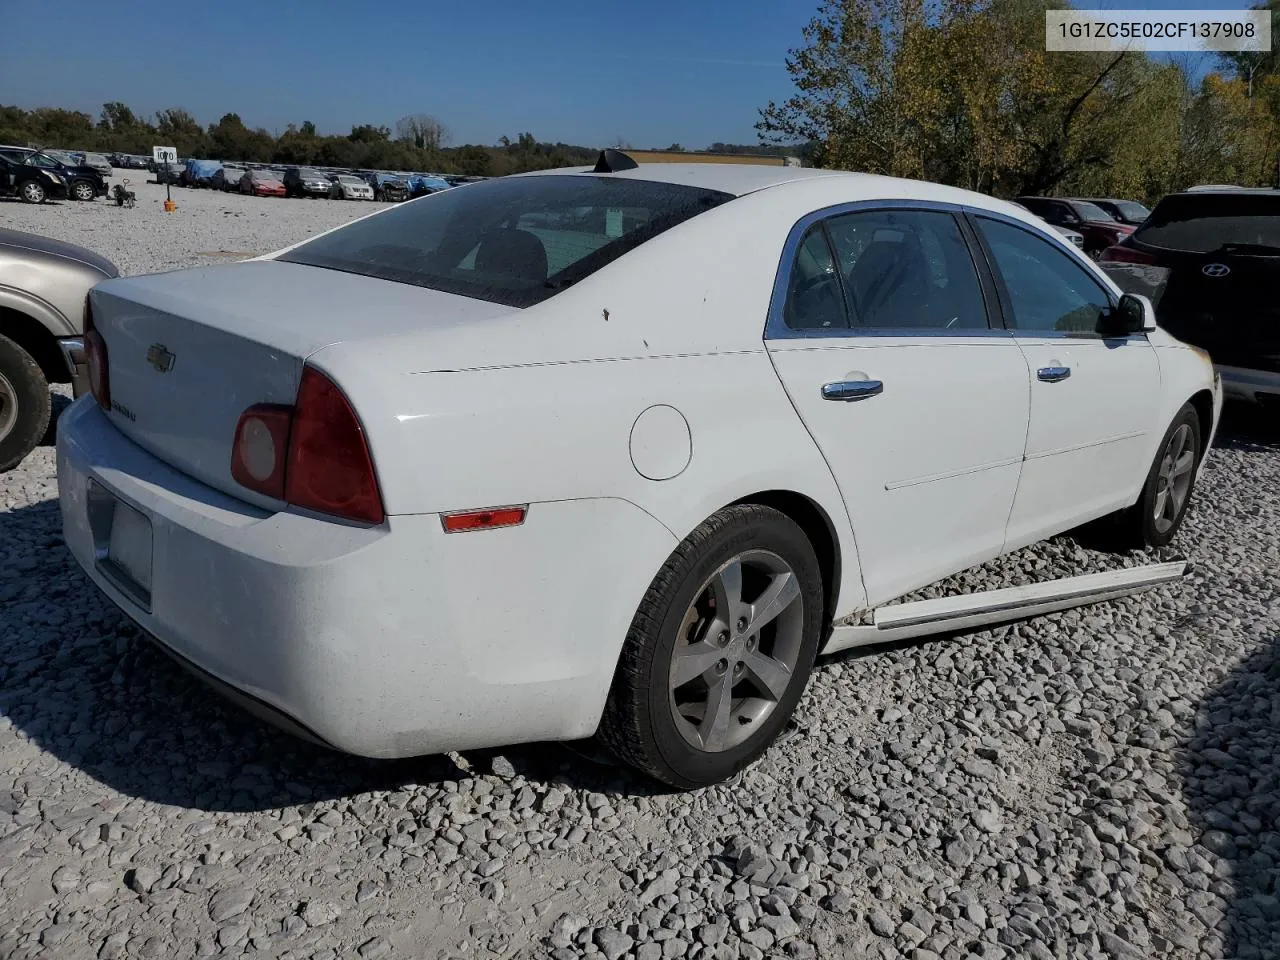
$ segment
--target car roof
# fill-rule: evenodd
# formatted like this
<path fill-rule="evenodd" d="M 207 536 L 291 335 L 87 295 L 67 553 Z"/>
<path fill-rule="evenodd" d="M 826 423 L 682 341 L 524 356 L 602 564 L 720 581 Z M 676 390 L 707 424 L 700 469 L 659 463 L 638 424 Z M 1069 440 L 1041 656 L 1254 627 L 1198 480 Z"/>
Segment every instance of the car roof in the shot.
<path fill-rule="evenodd" d="M 766 189 L 807 184 L 816 187 L 830 187 L 830 204 L 879 199 L 916 200 L 955 204 L 1006 212 L 1015 211 L 1023 220 L 1034 215 L 1003 200 L 968 190 L 925 181 L 838 170 L 727 163 L 641 163 L 636 168 L 596 175 L 613 178 L 641 180 L 704 188 L 741 196 Z M 546 176 L 566 176 L 593 172 L 592 167 L 576 167 L 521 173 L 515 177 Z"/>
<path fill-rule="evenodd" d="M 1280 195 L 1280 189 L 1269 187 L 1244 187 L 1236 185 L 1196 185 L 1173 195 L 1197 195 L 1206 193 L 1221 194 L 1240 194 L 1253 196 L 1262 195 Z"/>

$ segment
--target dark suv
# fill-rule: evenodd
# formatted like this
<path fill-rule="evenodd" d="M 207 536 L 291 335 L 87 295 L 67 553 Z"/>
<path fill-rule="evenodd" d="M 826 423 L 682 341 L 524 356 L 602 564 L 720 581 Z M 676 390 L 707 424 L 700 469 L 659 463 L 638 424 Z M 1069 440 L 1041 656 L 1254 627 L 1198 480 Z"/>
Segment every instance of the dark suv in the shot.
<path fill-rule="evenodd" d="M 1017 197 L 1015 201 L 1052 225 L 1066 227 L 1078 232 L 1084 237 L 1083 248 L 1089 256 L 1096 258 L 1101 251 L 1133 232 L 1133 227 L 1116 221 L 1103 210 L 1090 202 L 1072 199 L 1040 197 Z"/>
<path fill-rule="evenodd" d="M 287 197 L 319 197 L 332 198 L 335 190 L 334 184 L 323 174 L 313 169 L 304 167 L 291 167 L 286 169 L 283 181 Z"/>
<path fill-rule="evenodd" d="M 57 173 L 65 181 L 66 195 L 75 200 L 91 201 L 100 196 L 106 196 L 108 192 L 107 182 L 100 172 L 88 166 L 63 164 L 48 154 L 35 149 L 13 146 L 0 146 L 0 156 L 17 164 L 30 166 Z"/>
<path fill-rule="evenodd" d="M 67 195 L 67 183 L 59 172 L 15 161 L 0 151 L 0 196 L 15 196 L 26 202 L 38 204 L 48 199 L 65 199 Z"/>
<path fill-rule="evenodd" d="M 1181 192 L 1164 197 L 1134 233 L 1101 254 L 1100 263 L 1125 290 L 1149 294 L 1154 301 L 1159 324 L 1178 339 L 1207 350 L 1221 375 L 1225 396 L 1280 410 L 1280 190 L 1239 188 Z"/>

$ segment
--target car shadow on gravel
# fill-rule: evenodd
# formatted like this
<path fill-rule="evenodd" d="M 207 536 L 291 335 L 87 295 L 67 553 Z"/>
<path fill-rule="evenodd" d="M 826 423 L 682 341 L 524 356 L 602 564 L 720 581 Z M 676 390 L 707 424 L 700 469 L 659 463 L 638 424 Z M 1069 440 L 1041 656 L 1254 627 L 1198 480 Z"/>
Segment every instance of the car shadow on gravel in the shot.
<path fill-rule="evenodd" d="M 1265 409 L 1259 405 L 1231 401 L 1225 404 L 1214 445 L 1226 449 L 1262 450 L 1280 447 L 1280 409 Z"/>
<path fill-rule="evenodd" d="M 338 753 L 288 735 L 232 705 L 182 669 L 102 596 L 78 568 L 62 541 L 56 500 L 0 512 L 0 719 L 0 751 L 10 758 L 20 754 L 5 744 L 17 735 L 121 794 L 180 807 L 214 811 L 249 812 L 386 790 L 401 790 L 489 773 L 610 794 L 645 795 L 658 791 L 654 784 L 594 753 L 588 744 L 539 744 L 394 761 L 375 761 Z M 34 751 L 21 751 L 47 776 L 48 770 Z"/>
<path fill-rule="evenodd" d="M 1196 852 L 1209 851 L 1216 859 L 1213 875 L 1195 874 L 1207 880 L 1208 890 L 1188 890 L 1189 907 L 1211 927 L 1216 927 L 1224 943 L 1223 955 L 1240 960 L 1270 960 L 1280 956 L 1280 635 L 1274 635 L 1257 652 L 1240 663 L 1199 705 L 1196 727 L 1181 760 L 1184 797 L 1200 842 Z"/>

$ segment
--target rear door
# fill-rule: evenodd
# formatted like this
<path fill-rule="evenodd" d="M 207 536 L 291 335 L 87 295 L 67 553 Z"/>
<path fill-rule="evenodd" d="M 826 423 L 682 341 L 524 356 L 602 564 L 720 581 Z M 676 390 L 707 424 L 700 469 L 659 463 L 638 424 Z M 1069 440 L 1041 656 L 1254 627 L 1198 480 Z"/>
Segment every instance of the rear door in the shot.
<path fill-rule="evenodd" d="M 971 222 L 983 240 L 999 291 L 1004 320 L 1027 359 L 1030 372 L 1030 419 L 1020 483 L 1009 520 L 1008 547 L 1029 543 L 1127 505 L 1146 475 L 1160 399 L 1160 373 L 1156 354 L 1143 333 L 1105 338 L 1099 333 L 1101 317 L 1114 306 L 1114 295 L 1077 257 L 1025 225 L 996 216 L 974 215 Z"/>
<path fill-rule="evenodd" d="M 962 218 L 953 210 L 926 206 L 891 208 L 854 204 L 846 214 L 808 218 L 796 227 L 779 275 L 766 340 L 773 363 L 797 411 L 825 457 L 840 488 L 855 535 L 869 603 L 877 604 L 999 554 L 1017 482 L 1027 426 L 1028 372 L 1022 355 L 1009 332 L 989 327 L 987 301 L 994 295 L 983 287 L 972 256 L 972 242 Z"/>

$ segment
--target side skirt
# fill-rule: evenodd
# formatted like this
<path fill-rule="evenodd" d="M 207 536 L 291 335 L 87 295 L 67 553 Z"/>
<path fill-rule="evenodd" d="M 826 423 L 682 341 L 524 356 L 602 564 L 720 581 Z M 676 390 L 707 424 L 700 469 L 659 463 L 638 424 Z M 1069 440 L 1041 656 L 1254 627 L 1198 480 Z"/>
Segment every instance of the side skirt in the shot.
<path fill-rule="evenodd" d="M 1185 560 L 1054 580 L 1031 585 L 881 606 L 871 611 L 872 621 L 869 625 L 836 625 L 822 653 L 828 654 L 855 647 L 904 640 L 1009 622 L 1138 593 L 1182 578 L 1188 569 Z"/>

